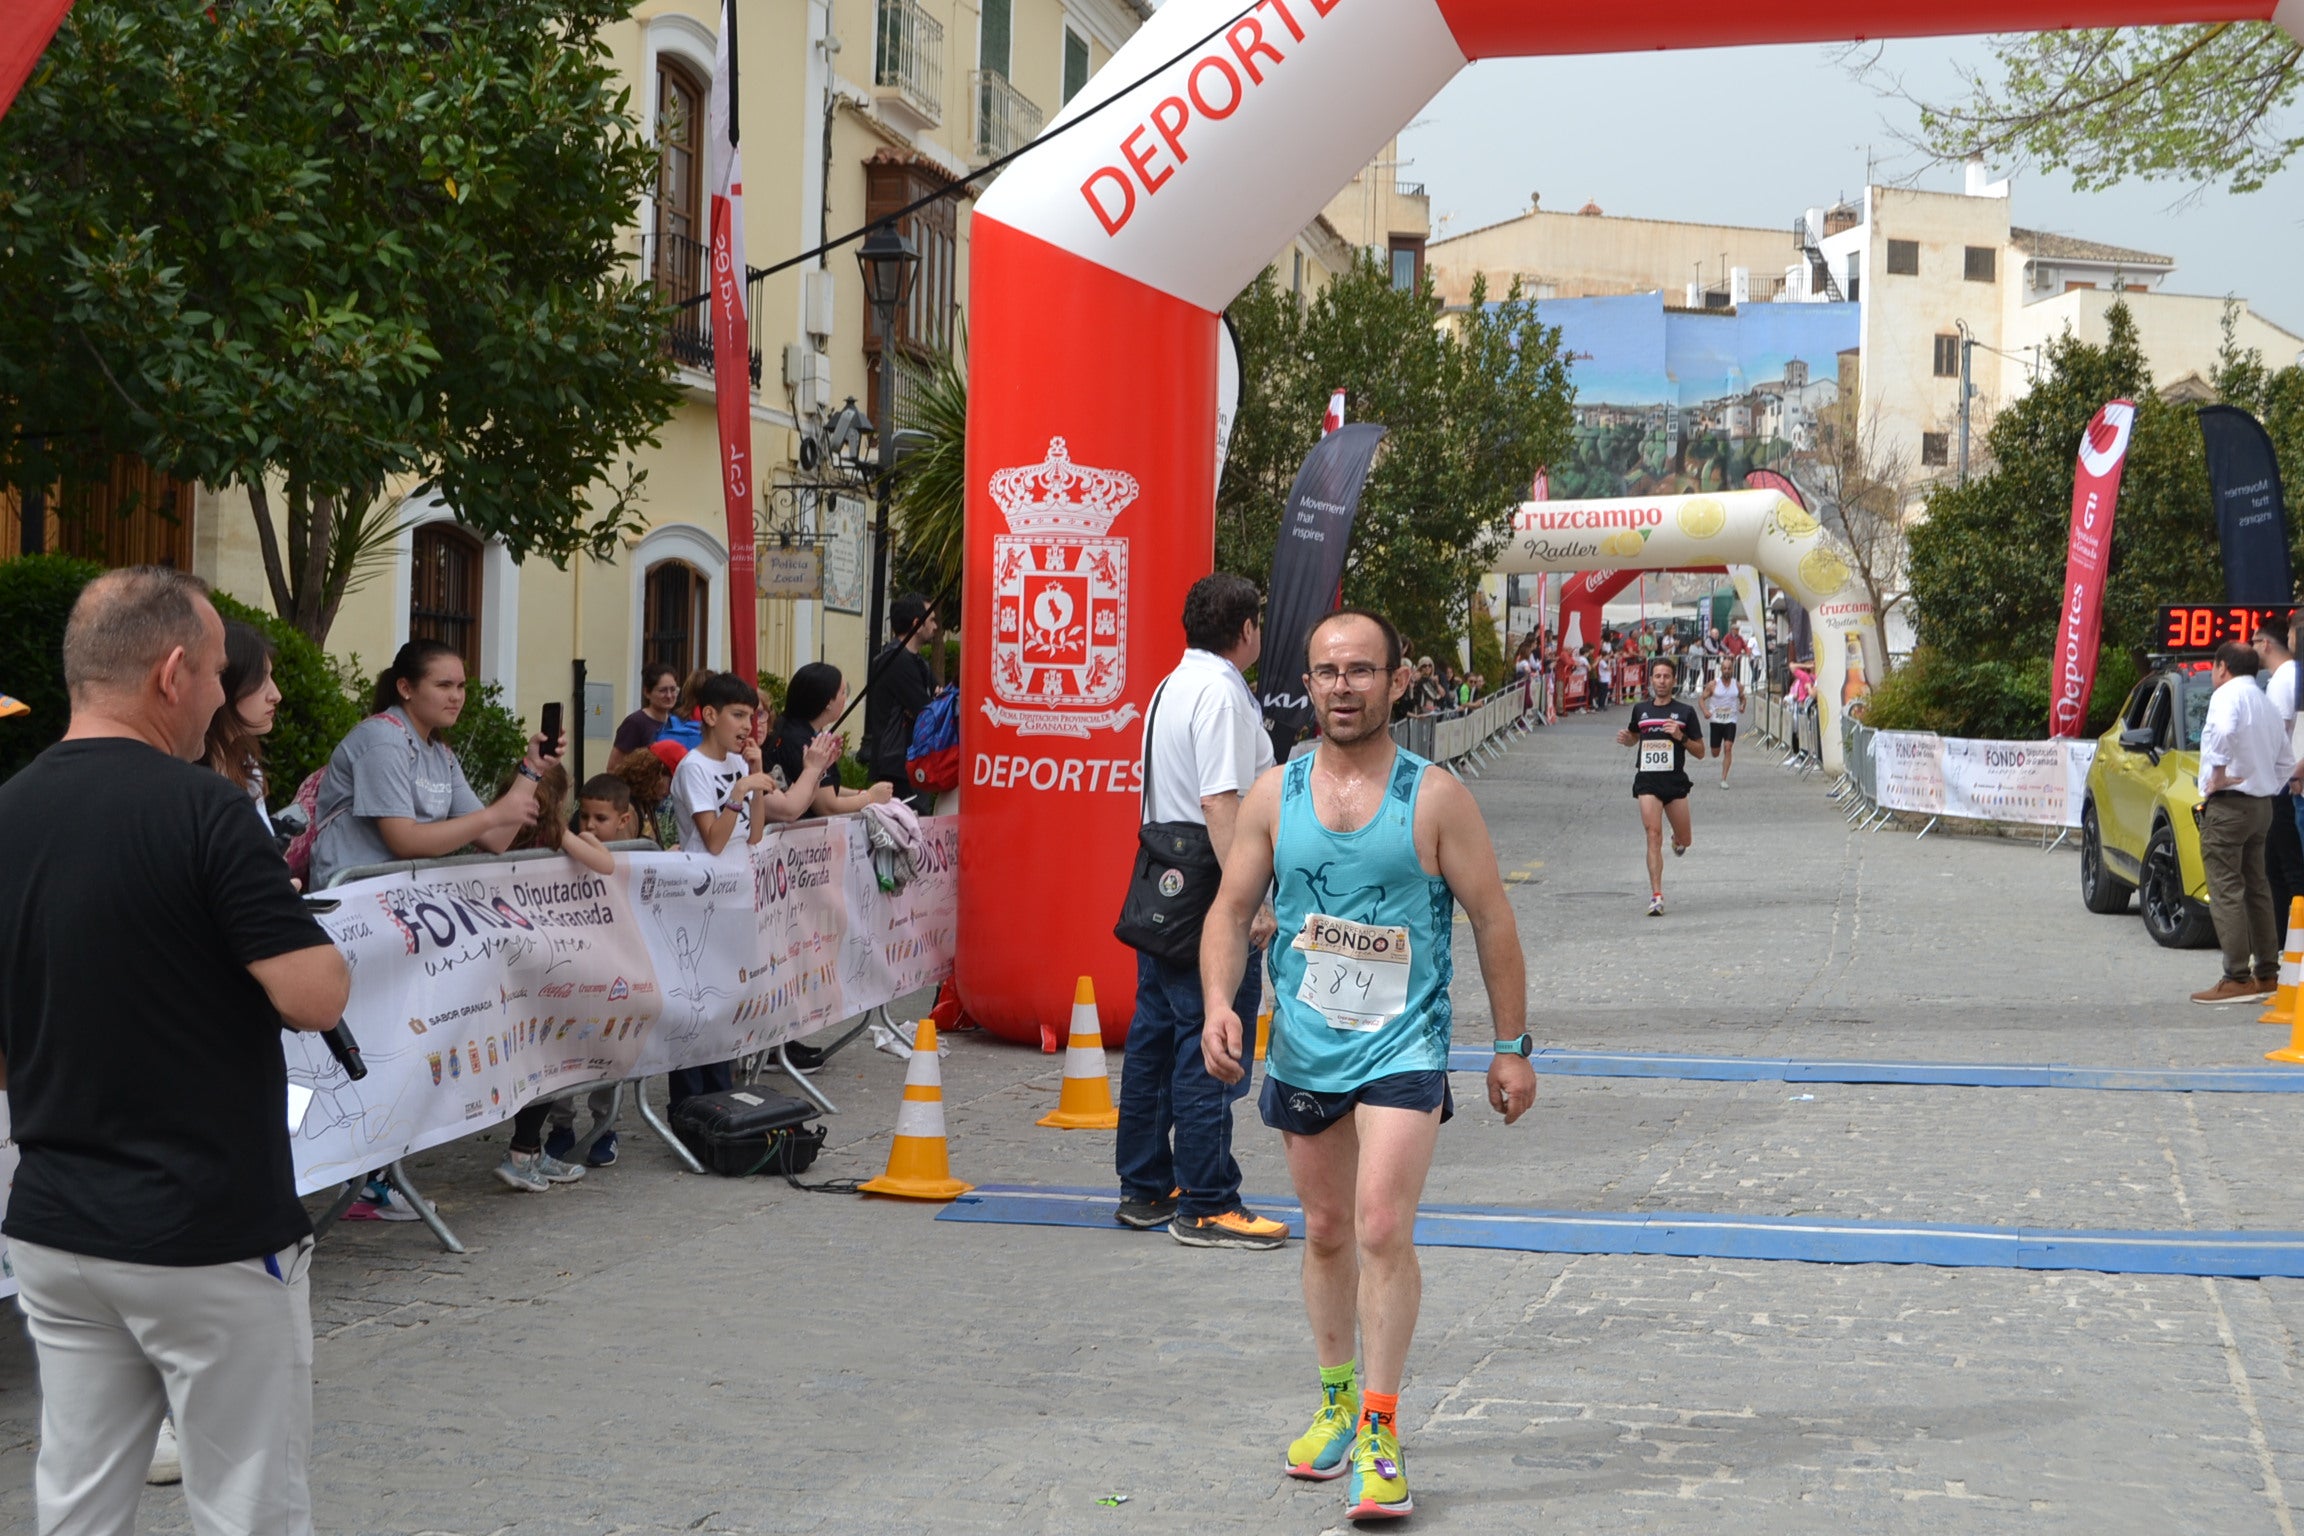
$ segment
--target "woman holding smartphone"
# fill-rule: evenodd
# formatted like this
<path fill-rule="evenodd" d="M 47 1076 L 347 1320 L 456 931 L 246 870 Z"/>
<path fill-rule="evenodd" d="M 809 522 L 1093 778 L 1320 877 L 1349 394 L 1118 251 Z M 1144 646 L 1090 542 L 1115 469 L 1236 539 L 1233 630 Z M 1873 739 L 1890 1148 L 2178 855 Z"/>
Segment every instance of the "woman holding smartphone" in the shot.
<path fill-rule="evenodd" d="M 341 870 L 365 865 L 448 856 L 470 846 L 501 853 L 537 816 L 535 789 L 549 763 L 558 759 L 560 743 L 535 734 L 508 790 L 494 804 L 482 805 L 443 734 L 459 720 L 467 696 L 463 659 L 452 647 L 435 640 L 413 640 L 402 646 L 377 683 L 374 714 L 355 728 L 333 754 L 317 796 L 311 873 L 313 889 L 323 889 Z"/>

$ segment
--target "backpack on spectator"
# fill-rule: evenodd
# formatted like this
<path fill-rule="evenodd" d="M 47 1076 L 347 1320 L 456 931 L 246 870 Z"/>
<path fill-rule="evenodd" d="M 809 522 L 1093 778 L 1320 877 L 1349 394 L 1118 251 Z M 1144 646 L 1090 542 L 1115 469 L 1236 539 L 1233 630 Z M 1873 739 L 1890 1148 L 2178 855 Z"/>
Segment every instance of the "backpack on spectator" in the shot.
<path fill-rule="evenodd" d="M 299 786 L 292 798 L 293 805 L 303 812 L 303 828 L 290 839 L 283 853 L 291 875 L 302 886 L 309 884 L 312 855 L 321 827 L 317 814 L 317 798 L 327 770 L 325 766 L 310 773 Z"/>
<path fill-rule="evenodd" d="M 961 775 L 958 736 L 958 707 L 956 686 L 947 686 L 930 701 L 914 722 L 905 764 L 906 778 L 915 791 L 940 794 L 958 787 Z"/>
<path fill-rule="evenodd" d="M 319 834 L 350 808 L 349 800 L 324 822 L 317 815 L 317 802 L 322 783 L 328 770 L 325 765 L 310 774 L 299 786 L 291 802 L 303 812 L 304 827 L 292 837 L 282 853 L 292 877 L 302 887 L 309 885 L 312 856 Z M 393 720 L 407 736 L 411 754 L 417 750 L 416 738 L 396 716 L 386 712 L 369 717 Z"/>

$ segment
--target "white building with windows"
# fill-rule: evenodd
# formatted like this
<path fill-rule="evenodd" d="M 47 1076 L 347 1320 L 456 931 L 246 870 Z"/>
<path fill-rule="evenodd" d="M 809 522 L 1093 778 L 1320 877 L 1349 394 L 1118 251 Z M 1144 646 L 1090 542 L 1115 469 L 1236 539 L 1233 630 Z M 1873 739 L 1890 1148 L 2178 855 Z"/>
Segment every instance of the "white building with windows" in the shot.
<path fill-rule="evenodd" d="M 2015 225 L 2010 186 L 1971 164 L 1957 194 L 1873 185 L 1860 200 L 1807 210 L 1794 225 L 1799 258 L 1784 271 L 1783 301 L 1855 300 L 1861 311 L 1860 413 L 1885 452 L 1900 455 L 1920 486 L 1958 473 L 1963 351 L 1970 367 L 1969 433 L 1978 439 L 1994 414 L 2029 390 L 2051 341 L 2066 332 L 2099 343 L 2107 336 L 2105 312 L 2125 299 L 2157 385 L 2166 391 L 2213 374 L 2228 299 L 2172 291 L 2173 257 Z M 2233 299 L 2234 340 L 2276 367 L 2304 359 L 2304 339 Z"/>

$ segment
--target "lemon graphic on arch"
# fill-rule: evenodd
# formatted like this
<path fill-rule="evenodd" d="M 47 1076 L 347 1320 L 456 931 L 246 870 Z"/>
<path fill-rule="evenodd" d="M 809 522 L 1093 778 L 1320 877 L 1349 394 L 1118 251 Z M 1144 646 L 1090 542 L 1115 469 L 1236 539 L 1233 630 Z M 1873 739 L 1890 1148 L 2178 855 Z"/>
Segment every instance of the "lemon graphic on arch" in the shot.
<path fill-rule="evenodd" d="M 1678 509 L 1677 520 L 1681 531 L 1692 539 L 1701 540 L 1712 538 L 1724 530 L 1726 519 L 1725 510 L 1717 500 L 1709 497 L 1696 497 L 1687 501 Z"/>
<path fill-rule="evenodd" d="M 1798 563 L 1798 576 L 1819 598 L 1839 592 L 1849 581 L 1851 573 L 1847 565 L 1829 549 L 1820 546 L 1809 551 Z"/>
<path fill-rule="evenodd" d="M 1644 547 L 1644 540 L 1637 530 L 1622 530 L 1605 536 L 1600 542 L 1599 553 L 1606 556 L 1623 557 L 1640 555 Z"/>
<path fill-rule="evenodd" d="M 1774 514 L 1777 528 L 1787 537 L 1797 540 L 1817 531 L 1820 525 L 1811 514 L 1787 497 L 1779 497 Z"/>

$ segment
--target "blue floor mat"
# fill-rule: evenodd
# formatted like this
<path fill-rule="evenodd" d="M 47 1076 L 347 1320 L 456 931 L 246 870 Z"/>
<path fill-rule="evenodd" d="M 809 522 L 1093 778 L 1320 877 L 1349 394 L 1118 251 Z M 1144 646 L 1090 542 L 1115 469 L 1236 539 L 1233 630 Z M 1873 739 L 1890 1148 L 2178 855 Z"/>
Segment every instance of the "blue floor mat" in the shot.
<path fill-rule="evenodd" d="M 2096 1231 L 1722 1215 L 1542 1211 L 1500 1207 L 1427 1205 L 1419 1213 L 1415 1241 L 1424 1246 L 1586 1254 L 1627 1254 L 1841 1263 L 1877 1263 L 2231 1277 L 2304 1277 L 2304 1232 Z M 1075 1227 L 1133 1236 L 1114 1221 L 1115 1191 L 1044 1186 L 983 1186 L 949 1204 L 937 1219 L 947 1222 Z M 1249 1196 L 1250 1209 L 1288 1223 L 1292 1236 L 1301 1237 L 1301 1210 L 1292 1200 Z"/>

